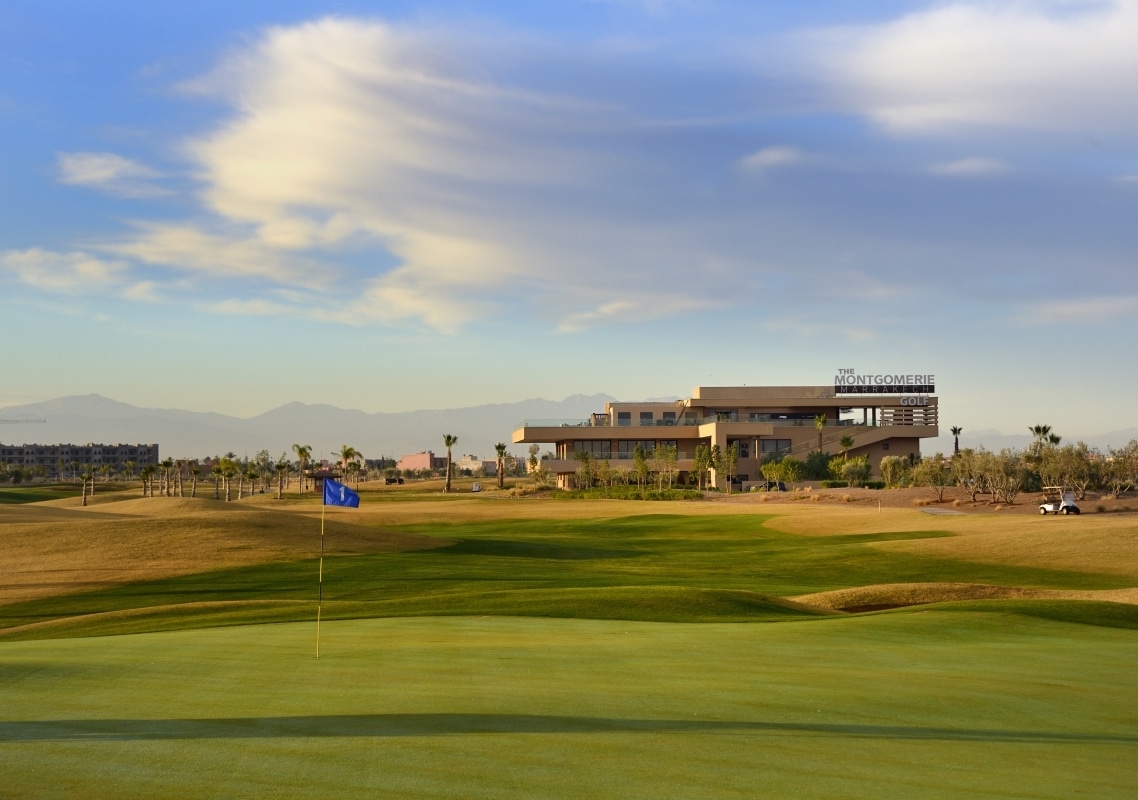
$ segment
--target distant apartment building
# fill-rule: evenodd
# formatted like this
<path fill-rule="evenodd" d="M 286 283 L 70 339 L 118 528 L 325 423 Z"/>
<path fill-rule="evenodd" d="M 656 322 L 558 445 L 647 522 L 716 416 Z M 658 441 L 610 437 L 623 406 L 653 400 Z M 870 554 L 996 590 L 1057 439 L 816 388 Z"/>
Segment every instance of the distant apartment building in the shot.
<path fill-rule="evenodd" d="M 496 476 L 497 472 L 497 460 L 485 460 L 481 459 L 476 456 L 467 454 L 454 461 L 453 464 L 456 474 L 462 475 L 468 472 L 473 475 L 477 475 L 481 470 L 481 475 L 488 476 Z"/>
<path fill-rule="evenodd" d="M 42 468 L 46 475 L 56 477 L 71 473 L 72 465 L 98 467 L 109 466 L 114 473 L 123 471 L 127 462 L 133 462 L 135 470 L 147 465 L 156 466 L 159 462 L 159 444 L 98 444 L 90 443 L 85 445 L 61 444 L 48 445 L 36 444 L 14 445 L 0 444 L 0 463 L 26 468 Z"/>
<path fill-rule="evenodd" d="M 400 470 L 412 470 L 416 471 L 423 470 L 445 470 L 446 466 L 446 458 L 437 456 L 431 451 L 422 451 L 418 453 L 403 455 L 396 466 Z"/>
<path fill-rule="evenodd" d="M 803 459 L 816 449 L 831 455 L 866 456 L 873 471 L 879 473 L 881 457 L 893 455 L 914 459 L 920 456 L 920 439 L 938 436 L 938 404 L 932 375 L 853 375 L 853 370 L 842 370 L 832 386 L 768 387 L 695 387 L 691 398 L 672 402 L 608 402 L 604 410 L 582 420 L 526 420 L 513 434 L 513 443 L 551 443 L 554 457 L 543 460 L 542 467 L 556 476 L 559 487 L 568 488 L 579 463 L 574 454 L 585 452 L 618 468 L 630 466 L 638 450 L 648 456 L 658 447 L 675 448 L 680 481 L 687 482 L 697 445 L 718 446 L 722 452 L 734 445 L 739 455 L 734 481 L 761 480 L 760 466 L 764 458 L 790 456 Z M 713 485 L 726 487 L 726 476 L 712 473 Z"/>

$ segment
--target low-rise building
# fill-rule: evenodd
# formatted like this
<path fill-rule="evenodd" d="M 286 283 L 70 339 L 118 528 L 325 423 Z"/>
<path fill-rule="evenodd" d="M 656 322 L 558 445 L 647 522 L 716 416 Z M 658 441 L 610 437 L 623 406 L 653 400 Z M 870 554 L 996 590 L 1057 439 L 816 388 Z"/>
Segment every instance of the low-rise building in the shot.
<path fill-rule="evenodd" d="M 527 420 L 513 432 L 513 443 L 552 444 L 554 457 L 543 459 L 542 468 L 556 476 L 558 486 L 568 488 L 579 463 L 574 454 L 582 451 L 617 468 L 631 465 L 638 447 L 648 457 L 658 447 L 676 448 L 678 480 L 687 482 L 696 448 L 702 444 L 724 451 L 736 444 L 739 458 L 734 477 L 735 481 L 761 480 L 760 465 L 763 459 L 776 454 L 804 459 L 814 450 L 853 457 L 866 456 L 874 472 L 879 474 L 881 457 L 892 455 L 917 459 L 920 454 L 920 439 L 938 436 L 938 398 L 930 395 L 935 389 L 932 375 L 842 376 L 831 386 L 777 387 L 696 387 L 690 398 L 669 402 L 607 402 L 604 410 L 582 420 Z M 713 486 L 726 487 L 725 476 L 712 473 Z M 846 436 L 854 441 L 851 447 L 841 445 Z"/>
<path fill-rule="evenodd" d="M 471 475 L 496 476 L 497 472 L 497 461 L 480 459 L 476 456 L 467 454 L 453 462 L 455 474 L 462 475 L 469 472 Z"/>
<path fill-rule="evenodd" d="M 401 471 L 406 470 L 420 471 L 421 470 L 445 470 L 446 466 L 446 458 L 437 456 L 431 451 L 422 451 L 418 453 L 403 455 L 396 467 Z"/>
<path fill-rule="evenodd" d="M 31 469 L 40 467 L 48 477 L 58 477 L 71 474 L 74 469 L 86 466 L 98 468 L 107 466 L 115 473 L 125 471 L 127 462 L 133 462 L 135 471 L 144 466 L 156 466 L 159 462 L 159 444 L 99 444 L 89 443 L 84 445 L 62 444 L 45 445 L 40 444 L 9 445 L 0 443 L 0 463 Z"/>

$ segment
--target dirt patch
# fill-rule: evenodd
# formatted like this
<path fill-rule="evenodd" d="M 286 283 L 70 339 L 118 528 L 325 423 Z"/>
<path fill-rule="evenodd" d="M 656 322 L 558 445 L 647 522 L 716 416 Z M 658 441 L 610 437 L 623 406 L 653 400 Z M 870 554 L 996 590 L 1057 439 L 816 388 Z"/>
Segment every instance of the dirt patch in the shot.
<path fill-rule="evenodd" d="M 854 613 L 942 602 L 991 599 L 1071 599 L 1107 601 L 1138 605 L 1138 588 L 1107 590 L 1060 590 L 978 584 L 950 583 L 906 583 L 865 586 L 785 598 L 806 605 Z"/>

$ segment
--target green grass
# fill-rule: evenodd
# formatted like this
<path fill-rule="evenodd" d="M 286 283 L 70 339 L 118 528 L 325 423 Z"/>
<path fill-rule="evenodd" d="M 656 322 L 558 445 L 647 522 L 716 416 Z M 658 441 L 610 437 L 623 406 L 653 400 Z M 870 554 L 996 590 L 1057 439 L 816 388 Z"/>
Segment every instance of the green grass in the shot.
<path fill-rule="evenodd" d="M 1129 798 L 1138 791 L 1138 721 L 1131 700 L 1138 695 L 1133 631 L 1008 614 L 928 609 L 770 625 L 695 625 L 490 617 L 343 621 L 324 624 L 320 660 L 313 659 L 314 625 L 298 623 L 130 636 L 0 644 L 0 795 L 24 798 L 364 798 L 728 798 L 761 797 L 860 798 Z"/>
<path fill-rule="evenodd" d="M 412 552 L 329 557 L 324 563 L 324 596 L 328 617 L 498 614 L 688 622 L 784 620 L 796 615 L 771 598 L 870 584 L 939 581 L 1073 589 L 1124 588 L 1127 579 L 1097 574 L 964 562 L 874 548 L 877 542 L 949 535 L 935 531 L 808 537 L 782 533 L 764 525 L 765 517 L 651 515 L 604 520 L 501 521 L 407 526 L 404 530 L 458 541 L 454 546 Z M 7 637 L 73 636 L 308 619 L 316 593 L 316 559 L 194 574 L 0 607 L 0 629 L 74 616 L 71 624 L 12 632 Z M 134 609 L 150 609 L 130 616 L 110 614 Z M 191 607 L 203 603 L 226 603 L 226 607 Z"/>
<path fill-rule="evenodd" d="M 66 497 L 78 497 L 82 493 L 79 483 L 74 484 L 34 484 L 0 487 L 0 504 L 25 504 L 60 499 Z"/>

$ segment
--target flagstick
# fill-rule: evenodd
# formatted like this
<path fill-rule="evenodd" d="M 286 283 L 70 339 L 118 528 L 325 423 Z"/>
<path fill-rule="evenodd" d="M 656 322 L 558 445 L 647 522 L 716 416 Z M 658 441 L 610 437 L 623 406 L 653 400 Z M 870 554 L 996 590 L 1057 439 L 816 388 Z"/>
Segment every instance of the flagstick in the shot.
<path fill-rule="evenodd" d="M 320 546 L 319 574 L 318 583 L 318 600 L 317 619 L 316 642 L 316 658 L 319 659 L 320 631 L 321 610 L 322 598 L 322 570 L 324 546 L 324 529 L 325 511 L 326 505 L 322 505 Z"/>

